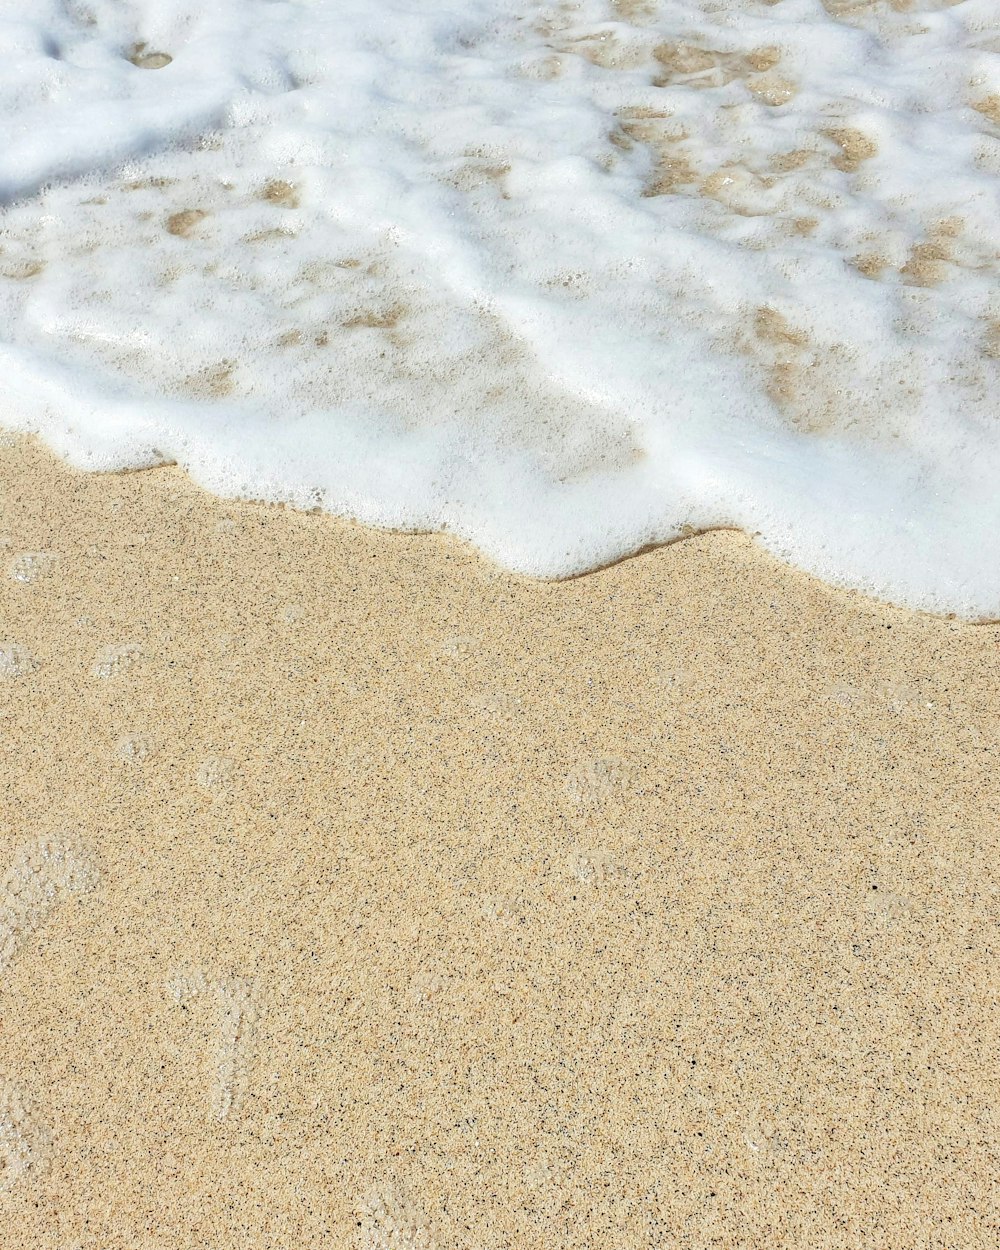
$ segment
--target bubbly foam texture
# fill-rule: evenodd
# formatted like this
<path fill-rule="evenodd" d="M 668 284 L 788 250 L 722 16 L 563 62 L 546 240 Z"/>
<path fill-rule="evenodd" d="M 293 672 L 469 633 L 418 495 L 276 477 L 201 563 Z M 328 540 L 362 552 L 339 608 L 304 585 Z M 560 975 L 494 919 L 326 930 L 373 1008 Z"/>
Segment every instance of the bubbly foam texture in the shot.
<path fill-rule="evenodd" d="M 313 507 L 385 527 L 453 530 L 508 567 L 542 577 L 570 576 L 698 528 L 738 525 L 784 557 L 830 580 L 927 609 L 1000 617 L 1000 562 L 990 557 L 1000 521 L 1000 284 L 1000 20 L 993 0 L 686 0 L 582 0 L 566 5 L 497 0 L 293 3 L 75 0 L 24 7 L 0 0 L 0 102 L 12 136 L 0 156 L 0 311 L 2 318 L 0 421 L 37 432 L 78 465 L 106 469 L 176 461 L 212 491 Z"/>

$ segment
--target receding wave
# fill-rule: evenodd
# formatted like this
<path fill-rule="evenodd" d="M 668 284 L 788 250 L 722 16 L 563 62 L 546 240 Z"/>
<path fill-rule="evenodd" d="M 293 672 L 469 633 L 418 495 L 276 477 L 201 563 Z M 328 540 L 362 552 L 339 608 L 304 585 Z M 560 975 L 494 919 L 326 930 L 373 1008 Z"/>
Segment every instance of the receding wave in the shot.
<path fill-rule="evenodd" d="M 787 559 L 829 580 L 915 606 L 976 617 L 1000 616 L 1000 196 L 1000 18 L 992 1 L 780 0 L 776 3 L 480 0 L 309 3 L 69 0 L 24 7 L 0 2 L 0 102 L 9 135 L 0 158 L 0 422 L 36 432 L 77 464 L 105 470 L 175 461 L 215 492 L 284 501 L 390 527 L 452 530 L 509 567 L 545 578 L 577 574 L 697 527 L 737 525 Z"/>

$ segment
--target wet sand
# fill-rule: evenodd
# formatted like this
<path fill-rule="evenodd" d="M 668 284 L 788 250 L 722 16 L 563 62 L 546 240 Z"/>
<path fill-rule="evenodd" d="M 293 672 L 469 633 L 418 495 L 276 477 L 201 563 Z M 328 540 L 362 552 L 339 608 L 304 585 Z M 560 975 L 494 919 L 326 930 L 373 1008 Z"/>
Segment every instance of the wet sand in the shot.
<path fill-rule="evenodd" d="M 506 574 L 450 538 L 378 533 L 325 517 L 209 498 L 174 468 L 114 477 L 73 474 L 31 441 L 0 448 L 0 1223 L 19 1250 L 387 1250 L 643 1250 L 647 1247 L 994 1247 L 1000 1234 L 998 961 L 1000 628 L 943 621 L 879 605 L 786 568 L 735 532 L 706 534 L 565 584 L 540 584 Z"/>

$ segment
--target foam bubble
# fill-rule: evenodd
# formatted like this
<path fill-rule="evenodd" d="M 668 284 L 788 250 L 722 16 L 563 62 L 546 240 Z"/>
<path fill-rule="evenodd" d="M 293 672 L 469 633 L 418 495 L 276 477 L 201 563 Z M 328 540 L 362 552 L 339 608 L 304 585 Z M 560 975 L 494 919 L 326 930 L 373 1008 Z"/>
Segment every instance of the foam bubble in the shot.
<path fill-rule="evenodd" d="M 692 529 L 735 525 L 820 577 L 924 608 L 1000 617 L 1000 562 L 990 557 L 1000 517 L 998 214 L 1000 83 L 994 55 L 1000 21 L 990 1 L 889 3 L 624 0 L 526 5 L 523 0 L 401 1 L 389 10 L 352 0 L 302 8 L 258 0 L 76 7 L 45 0 L 28 16 L 0 9 L 0 102 L 13 137 L 0 156 L 1 421 L 36 432 L 81 467 L 114 469 L 177 461 L 208 489 L 410 529 L 444 529 L 471 540 L 498 563 L 533 576 L 568 577 Z"/>

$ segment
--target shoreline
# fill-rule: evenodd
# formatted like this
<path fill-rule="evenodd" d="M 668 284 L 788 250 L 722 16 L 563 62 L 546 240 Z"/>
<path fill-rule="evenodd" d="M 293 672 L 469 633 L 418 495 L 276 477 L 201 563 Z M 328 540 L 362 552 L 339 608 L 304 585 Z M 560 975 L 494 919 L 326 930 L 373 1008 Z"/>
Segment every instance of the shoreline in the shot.
<path fill-rule="evenodd" d="M 24 1248 L 465 1248 L 828 1245 L 989 1247 L 995 1241 L 997 976 L 989 939 L 1000 917 L 1000 781 L 997 776 L 1000 625 L 939 619 L 830 587 L 777 561 L 740 532 L 713 530 L 561 583 L 509 575 L 449 535 L 391 533 L 287 508 L 212 498 L 176 469 L 109 475 L 75 473 L 31 440 L 0 448 L 0 710 L 7 746 L 0 797 L 0 1215 L 22 1230 Z"/>

